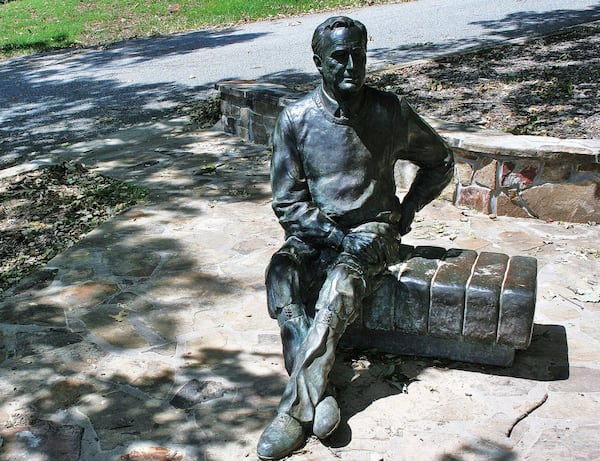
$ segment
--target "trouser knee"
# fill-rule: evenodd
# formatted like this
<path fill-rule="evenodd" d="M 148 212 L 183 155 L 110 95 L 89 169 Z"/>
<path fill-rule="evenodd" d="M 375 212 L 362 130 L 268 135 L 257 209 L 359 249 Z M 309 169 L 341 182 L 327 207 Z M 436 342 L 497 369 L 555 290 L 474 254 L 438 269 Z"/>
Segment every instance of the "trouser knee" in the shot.
<path fill-rule="evenodd" d="M 335 329 L 340 322 L 345 326 L 353 321 L 358 313 L 358 307 L 362 301 L 366 288 L 366 284 L 364 276 L 362 272 L 359 268 L 352 265 L 344 264 L 337 264 L 330 271 L 320 294 L 317 308 L 318 310 L 316 321 L 324 323 L 327 323 Z"/>

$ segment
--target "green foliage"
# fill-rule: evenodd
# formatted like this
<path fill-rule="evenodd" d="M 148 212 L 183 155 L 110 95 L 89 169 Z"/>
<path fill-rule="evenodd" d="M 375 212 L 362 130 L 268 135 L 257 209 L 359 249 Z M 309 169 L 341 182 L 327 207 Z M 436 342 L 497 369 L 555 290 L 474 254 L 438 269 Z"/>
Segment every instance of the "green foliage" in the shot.
<path fill-rule="evenodd" d="M 72 46 L 84 46 L 111 43 L 128 38 L 167 34 L 246 21 L 345 7 L 352 7 L 391 2 L 394 0 L 210 0 L 200 2 L 193 0 L 146 1 L 134 0 L 0 0 L 0 56 L 31 53 Z"/>

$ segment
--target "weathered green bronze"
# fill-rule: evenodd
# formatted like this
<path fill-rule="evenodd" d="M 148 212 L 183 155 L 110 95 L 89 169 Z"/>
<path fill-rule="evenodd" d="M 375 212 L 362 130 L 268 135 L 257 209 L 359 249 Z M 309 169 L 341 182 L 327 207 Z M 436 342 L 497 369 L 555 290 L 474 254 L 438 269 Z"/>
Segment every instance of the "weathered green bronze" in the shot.
<path fill-rule="evenodd" d="M 415 213 L 435 198 L 451 180 L 454 162 L 451 150 L 430 126 L 421 119 L 405 100 L 394 95 L 365 86 L 367 33 L 364 24 L 346 17 L 331 17 L 316 28 L 312 42 L 315 63 L 322 77 L 322 84 L 306 97 L 284 109 L 278 119 L 273 137 L 271 176 L 274 210 L 286 234 L 286 242 L 273 257 L 267 270 L 266 280 L 269 314 L 279 322 L 286 368 L 290 376 L 273 422 L 265 429 L 258 443 L 258 457 L 267 460 L 284 458 L 301 445 L 310 431 L 322 439 L 330 436 L 340 423 L 340 410 L 327 381 L 334 362 L 336 347 L 343 333 L 362 309 L 362 302 L 374 289 L 374 280 L 400 259 L 400 236 L 409 232 Z M 410 160 L 420 169 L 402 204 L 396 196 L 394 165 L 397 160 Z"/>

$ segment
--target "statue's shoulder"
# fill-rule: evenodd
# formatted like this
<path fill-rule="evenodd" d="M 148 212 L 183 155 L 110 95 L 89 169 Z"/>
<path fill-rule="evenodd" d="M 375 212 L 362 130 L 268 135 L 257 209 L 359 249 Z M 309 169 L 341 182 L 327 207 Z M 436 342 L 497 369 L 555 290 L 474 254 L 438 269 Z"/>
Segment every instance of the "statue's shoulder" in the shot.
<path fill-rule="evenodd" d="M 280 115 L 280 118 L 287 118 L 292 121 L 298 121 L 304 118 L 308 114 L 317 109 L 316 97 L 318 88 L 296 100 L 291 102 L 285 106 Z"/>
<path fill-rule="evenodd" d="M 387 106 L 399 106 L 403 99 L 403 97 L 391 92 L 385 91 L 369 86 L 364 86 L 367 90 L 367 97 L 376 103 Z"/>

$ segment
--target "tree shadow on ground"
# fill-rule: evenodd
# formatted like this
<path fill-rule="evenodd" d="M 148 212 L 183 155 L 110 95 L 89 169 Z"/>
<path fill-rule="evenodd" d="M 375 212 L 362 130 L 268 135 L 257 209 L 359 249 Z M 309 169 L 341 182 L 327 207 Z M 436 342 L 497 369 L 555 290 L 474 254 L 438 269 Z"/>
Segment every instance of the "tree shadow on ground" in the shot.
<path fill-rule="evenodd" d="M 195 350 L 191 350 L 181 373 L 193 379 L 177 390 L 171 404 L 178 408 L 182 408 L 199 423 L 197 432 L 190 434 L 189 442 L 204 447 L 211 444 L 243 441 L 251 443 L 249 450 L 254 451 L 255 440 L 247 441 L 247 433 L 261 431 L 266 427 L 275 413 L 275 408 L 285 384 L 285 374 L 274 375 L 266 372 L 281 362 L 280 354 L 208 348 L 202 348 Z M 255 363 L 250 370 L 248 359 L 250 355 Z M 194 380 L 196 385 L 190 387 Z M 176 398 L 183 395 L 183 399 Z"/>
<path fill-rule="evenodd" d="M 414 60 L 430 58 L 442 55 L 449 52 L 465 51 L 475 48 L 490 47 L 497 44 L 499 40 L 521 37 L 530 37 L 570 26 L 600 19 L 600 6 L 594 6 L 583 10 L 564 9 L 541 13 L 529 11 L 512 13 L 499 20 L 478 21 L 471 23 L 481 26 L 489 31 L 483 37 L 470 39 L 456 40 L 447 40 L 439 44 L 424 44 L 420 43 L 405 45 L 395 48 L 382 48 L 369 50 L 369 56 L 387 63 L 396 64 Z"/>
<path fill-rule="evenodd" d="M 17 446 L 23 430 L 45 442 L 32 452 L 48 451 L 50 435 L 58 431 L 76 448 L 94 445 L 103 453 L 123 454 L 133 442 L 148 440 L 167 446 L 193 444 L 200 460 L 205 456 L 202 450 L 241 440 L 272 416 L 257 409 L 252 402 L 275 399 L 281 388 L 280 376 L 268 367 L 258 376 L 235 360 L 244 353 L 247 361 L 260 360 L 261 354 L 208 346 L 216 340 L 207 332 L 208 328 L 218 336 L 225 312 L 237 323 L 249 318 L 245 306 L 262 297 L 262 266 L 256 270 L 252 253 L 257 248 L 266 254 L 269 246 L 256 236 L 257 228 L 250 227 L 238 237 L 230 234 L 230 227 L 256 221 L 269 199 L 268 180 L 268 153 L 262 147 L 252 146 L 224 134 L 190 130 L 171 135 L 167 144 L 122 130 L 91 146 L 87 158 L 91 167 L 150 189 L 149 201 L 105 223 L 0 299 L 0 360 L 3 371 L 1 406 L 10 418 L 0 423 L 6 450 Z M 168 403 L 177 387 L 191 379 L 209 379 L 226 385 L 223 399 L 203 401 L 196 418 L 192 410 L 184 415 Z M 194 349 L 188 357 L 181 348 L 183 344 L 204 348 L 203 357 L 219 357 L 219 362 L 197 359 L 200 353 Z M 45 424 L 60 415 L 64 424 L 56 426 Z M 218 220 L 210 227 L 204 219 L 207 214 Z M 175 367 L 177 360 L 185 360 L 189 366 Z M 201 425 L 214 418 L 213 429 Z M 216 165 L 214 170 L 203 168 L 206 163 Z M 271 352 L 264 352 L 265 360 L 271 360 Z M 181 237 L 195 235 L 191 242 Z M 266 234 L 263 222 L 259 232 Z"/>
<path fill-rule="evenodd" d="M 40 446 L 28 446 L 28 453 L 50 453 L 53 432 L 66 439 L 74 452 L 95 437 L 102 451 L 120 453 L 134 442 L 148 440 L 167 446 L 191 444 L 201 460 L 204 448 L 238 440 L 265 424 L 269 416 L 262 409 L 263 402 L 274 400 L 282 388 L 281 377 L 266 367 L 257 376 L 247 363 L 273 360 L 270 354 L 200 346 L 215 339 L 206 332 L 207 325 L 222 323 L 223 307 L 240 310 L 239 300 L 249 295 L 249 287 L 236 279 L 202 267 L 202 254 L 192 254 L 174 238 L 150 236 L 140 227 L 112 220 L 64 253 L 51 264 L 60 268 L 57 279 L 50 278 L 14 294 L 0 306 L 0 358 L 2 370 L 0 405 L 8 418 L 0 422 L 0 431 L 8 454 L 17 449 L 24 431 L 37 437 Z M 182 415 L 168 403 L 179 384 L 193 378 L 213 381 L 226 390 L 221 397 L 209 396 L 201 402 L 201 406 Z M 189 344 L 187 353 L 177 348 L 189 343 L 198 345 L 199 351 Z M 132 217 L 141 222 L 145 216 L 137 210 Z M 173 360 L 185 360 L 184 367 L 174 367 Z M 246 356 L 246 366 L 239 359 L 240 353 Z M 182 342 L 182 335 L 190 338 Z M 75 426 L 83 429 L 73 432 Z"/>
<path fill-rule="evenodd" d="M 212 89 L 215 82 L 199 82 L 193 85 L 162 83 L 139 85 L 129 85 L 114 77 L 115 74 L 131 71 L 133 65 L 149 60 L 190 53 L 200 49 L 221 47 L 255 40 L 268 32 L 244 33 L 234 29 L 215 31 L 200 31 L 168 37 L 127 41 L 104 49 L 78 50 L 56 62 L 52 61 L 52 54 L 11 60 L 10 65 L 0 65 L 0 81 L 2 85 L 0 104 L 3 108 L 0 148 L 0 166 L 5 167 L 48 154 L 58 145 L 92 139 L 96 137 L 136 123 L 148 122 L 176 114 L 181 107 L 203 97 Z M 545 13 L 519 12 L 500 20 L 480 23 L 489 31 L 488 38 L 446 42 L 432 47 L 409 45 L 393 49 L 375 49 L 370 51 L 371 57 L 395 64 L 401 62 L 463 48 L 490 43 L 492 39 L 512 37 L 588 21 L 600 17 L 600 7 L 592 7 L 585 10 L 561 10 Z M 292 71 L 278 74 L 265 74 L 260 80 L 293 80 Z M 75 77 L 66 82 L 63 76 L 68 69 Z M 88 76 L 91 69 L 96 73 L 92 77 Z M 298 73 L 299 82 L 304 78 Z M 240 78 L 232 75 L 229 79 Z"/>
<path fill-rule="evenodd" d="M 79 50 L 55 59 L 53 53 L 14 59 L 0 66 L 0 100 L 2 123 L 0 130 L 0 167 L 3 168 L 48 154 L 58 146 L 89 140 L 137 124 L 175 116 L 185 107 L 206 97 L 207 91 L 213 90 L 214 82 L 203 82 L 188 86 L 174 83 L 127 84 L 113 75 L 131 73 L 134 66 L 149 60 L 190 53 L 203 48 L 216 48 L 254 40 L 265 33 L 248 34 L 240 33 L 234 29 L 217 31 L 201 31 L 169 37 L 128 41 L 107 49 Z M 70 75 L 70 80 L 65 80 L 64 75 Z"/>
<path fill-rule="evenodd" d="M 12 410 L 10 428 L 26 426 L 42 419 L 59 415 L 86 428 L 85 438 L 93 439 L 99 432 L 107 436 L 98 443 L 122 448 L 123 440 L 151 438 L 159 428 L 157 439 L 165 443 L 198 440 L 199 448 L 236 439 L 244 431 L 254 431 L 273 415 L 260 413 L 263 405 L 271 405 L 283 387 L 282 375 L 266 368 L 260 375 L 240 366 L 241 355 L 250 351 L 204 347 L 192 352 L 219 359 L 219 364 L 191 357 L 176 385 L 184 385 L 187 379 L 202 379 L 228 384 L 222 400 L 214 399 L 213 407 L 200 403 L 190 414 L 207 426 L 198 434 L 193 420 L 183 430 L 179 424 L 168 425 L 164 421 L 177 421 L 165 399 L 175 392 L 173 360 L 177 351 L 173 344 L 181 329 L 189 331 L 195 321 L 201 326 L 208 316 L 219 316 L 205 300 L 208 292 L 226 296 L 234 306 L 248 287 L 242 277 L 224 277 L 221 272 L 203 271 L 201 257 L 180 245 L 168 223 L 157 222 L 156 226 L 166 226 L 162 236 L 145 236 L 143 226 L 109 224 L 67 252 L 73 259 L 60 275 L 68 283 L 60 284 L 54 271 L 34 285 L 26 287 L 11 299 L 2 301 L 1 337 L 4 347 L 0 349 L 3 372 L 1 404 Z M 124 124 L 148 120 L 166 111 L 145 109 L 142 115 L 122 109 L 137 108 L 157 102 L 166 103 L 187 101 L 188 89 L 161 85 L 138 86 L 123 92 L 115 91 L 116 81 L 83 79 L 72 84 L 61 82 L 59 68 L 43 75 L 42 80 L 56 81 L 56 88 L 66 96 L 56 99 L 53 92 L 46 92 L 35 69 L 21 63 L 20 75 L 30 86 L 32 98 L 22 103 L 11 100 L 11 121 L 23 124 L 22 130 L 2 144 L 3 153 L 34 154 L 55 148 L 57 140 L 70 143 L 99 136 L 98 119 L 108 114 L 98 114 L 78 101 L 76 91 L 93 99 L 106 97 L 116 112 L 114 125 L 108 131 Z M 205 211 L 194 202 L 212 197 L 219 201 L 218 185 L 214 196 L 202 184 L 201 175 L 190 174 L 190 167 L 221 158 L 210 153 L 187 158 L 187 167 L 180 170 L 185 180 L 178 184 L 177 175 L 161 177 L 161 168 L 169 162 L 148 164 L 142 156 L 130 158 L 123 149 L 118 156 L 120 165 L 106 164 L 106 174 L 139 172 L 138 181 L 170 187 L 155 197 L 146 210 L 132 212 L 123 219 L 140 222 L 153 213 L 152 207 L 164 209 L 181 219 L 200 216 Z M 532 354 L 516 364 L 523 374 L 538 352 L 546 361 L 546 370 L 528 379 L 565 379 L 568 362 L 556 361 L 547 348 L 561 334 L 551 329 L 537 331 Z M 356 404 L 356 408 L 367 408 L 373 401 L 402 391 L 380 380 Z M 267 190 L 260 190 L 255 194 L 229 194 L 223 201 L 261 204 L 270 197 Z M 230 189 L 246 189 L 254 184 L 241 165 L 230 176 Z M 168 291 L 187 290 L 194 294 L 183 307 L 179 301 L 165 297 L 158 301 L 150 296 L 150 289 L 165 295 Z M 94 274 L 92 263 L 99 259 L 120 268 L 120 283 L 111 283 L 107 267 Z M 134 350 L 125 367 L 141 366 L 138 372 L 125 375 L 114 358 L 125 348 Z M 82 133 L 70 121 L 82 117 L 91 119 L 90 132 Z M 88 409 L 98 423 L 93 432 L 89 422 L 79 416 L 77 408 Z M 153 284 L 155 270 L 172 264 L 164 279 Z M 49 109 L 64 115 L 45 113 L 34 104 L 40 99 L 47 100 Z M 183 150 L 197 138 L 183 134 L 178 141 Z M 182 325 L 181 312 L 198 307 L 197 312 Z M 456 368 L 486 372 L 482 368 L 453 364 Z M 148 324 L 157 321 L 157 334 L 149 334 Z M 270 353 L 251 353 L 270 361 L 275 356 Z M 244 426 L 243 419 L 257 410 L 258 416 L 249 418 L 249 426 Z M 164 156 L 178 155 L 171 144 Z M 86 333 L 87 323 L 96 325 L 94 333 Z M 259 182 L 265 183 L 266 173 L 259 169 Z M 212 431 L 210 418 L 215 418 L 218 431 Z M 234 390 L 242 382 L 243 391 L 236 396 Z M 165 88 L 173 91 L 173 95 L 164 96 Z M 117 134 L 112 139 L 128 143 Z M 240 409 L 241 414 L 230 413 L 229 409 Z M 3 68 L 0 78 L 9 77 Z M 285 78 L 285 74 L 264 77 Z M 352 415 L 344 413 L 345 422 Z M 113 416 L 101 422 L 108 413 Z"/>
<path fill-rule="evenodd" d="M 566 137 L 581 124 L 576 117 L 589 117 L 598 113 L 597 97 L 595 93 L 600 77 L 600 62 L 598 58 L 598 26 L 582 26 L 567 33 L 544 38 L 524 46 L 505 46 L 475 53 L 440 58 L 430 63 L 404 69 L 380 77 L 380 84 L 389 85 L 397 92 L 405 95 L 421 112 L 445 120 L 450 119 L 475 126 L 489 120 L 493 121 L 504 116 L 501 123 L 505 129 L 515 134 L 545 135 L 551 130 L 553 135 Z M 586 125 L 580 127 L 581 137 L 593 136 L 597 129 Z M 510 116 L 505 115 L 507 109 Z"/>
<path fill-rule="evenodd" d="M 58 147 L 97 138 L 135 124 L 150 122 L 174 116 L 182 105 L 191 103 L 198 98 L 197 92 L 210 87 L 190 89 L 172 84 L 154 84 L 123 87 L 118 80 L 107 79 L 103 80 L 83 79 L 36 84 L 35 77 L 15 80 L 15 85 L 29 87 L 21 90 L 30 96 L 28 100 L 8 101 L 5 105 L 4 123 L 2 130 L 3 141 L 1 145 L 0 157 L 2 168 L 48 155 Z"/>

